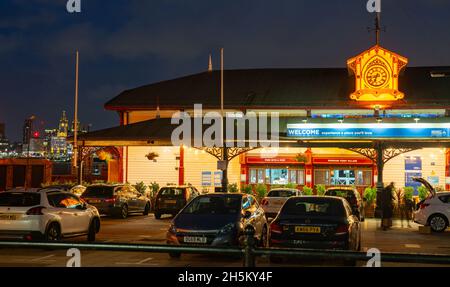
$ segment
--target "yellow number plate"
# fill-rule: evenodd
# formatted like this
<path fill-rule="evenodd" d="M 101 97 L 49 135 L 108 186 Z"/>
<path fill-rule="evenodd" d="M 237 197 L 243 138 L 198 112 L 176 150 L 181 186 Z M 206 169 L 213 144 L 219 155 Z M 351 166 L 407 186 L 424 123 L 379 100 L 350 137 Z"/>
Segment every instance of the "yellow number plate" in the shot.
<path fill-rule="evenodd" d="M 306 226 L 296 226 L 295 228 L 295 232 L 298 233 L 320 233 L 321 231 L 320 227 Z"/>

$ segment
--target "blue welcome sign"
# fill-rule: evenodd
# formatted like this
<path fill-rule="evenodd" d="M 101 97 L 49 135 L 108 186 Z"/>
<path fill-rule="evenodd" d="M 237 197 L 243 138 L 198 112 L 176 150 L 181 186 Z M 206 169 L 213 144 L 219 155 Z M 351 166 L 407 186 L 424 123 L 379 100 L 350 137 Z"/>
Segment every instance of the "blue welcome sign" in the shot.
<path fill-rule="evenodd" d="M 304 138 L 326 138 L 337 139 L 348 138 L 353 139 L 360 138 L 371 139 L 388 138 L 419 139 L 428 138 L 432 139 L 439 138 L 450 138 L 450 123 L 424 124 L 419 123 L 403 124 L 380 123 L 374 124 L 350 124 L 341 123 L 337 124 L 287 124 L 287 137 Z"/>

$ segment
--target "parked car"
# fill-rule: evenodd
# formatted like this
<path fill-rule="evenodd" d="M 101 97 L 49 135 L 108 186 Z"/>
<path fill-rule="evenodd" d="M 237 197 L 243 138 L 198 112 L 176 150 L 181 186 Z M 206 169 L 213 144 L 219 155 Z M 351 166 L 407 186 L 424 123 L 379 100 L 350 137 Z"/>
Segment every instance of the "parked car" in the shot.
<path fill-rule="evenodd" d="M 248 225 L 255 227 L 255 236 L 261 246 L 266 246 L 268 241 L 268 225 L 264 215 L 264 211 L 259 205 L 254 196 L 245 194 L 235 193 L 212 193 L 199 196 L 192 200 L 186 207 L 182 209 L 174 219 L 167 233 L 167 243 L 175 245 L 225 246 L 237 246 L 243 243 L 244 236 L 243 232 Z M 171 253 L 170 257 L 179 257 L 180 253 Z"/>
<path fill-rule="evenodd" d="M 265 212 L 266 218 L 273 218 L 276 216 L 283 205 L 289 197 L 302 195 L 302 192 L 296 189 L 284 188 L 274 188 L 276 189 L 271 189 L 268 193 L 266 197 L 261 200 L 261 205 Z"/>
<path fill-rule="evenodd" d="M 361 250 L 361 231 L 360 222 L 357 217 L 353 213 L 352 208 L 346 200 L 340 197 L 324 196 L 303 196 L 299 197 L 290 197 L 283 206 L 277 216 L 272 222 L 270 226 L 270 247 L 289 247 L 322 249 Z"/>
<path fill-rule="evenodd" d="M 196 188 L 191 186 L 167 186 L 161 188 L 156 195 L 155 202 L 154 215 L 156 219 L 160 219 L 163 214 L 170 214 L 174 216 L 191 200 L 196 197 L 200 195 L 200 194 Z"/>
<path fill-rule="evenodd" d="M 338 187 L 328 187 L 324 194 L 326 196 L 336 196 L 341 197 L 346 199 L 350 205 L 352 209 L 354 214 L 357 216 L 360 221 L 364 221 L 365 217 L 364 202 L 360 194 L 357 189 L 353 187 L 340 186 Z"/>
<path fill-rule="evenodd" d="M 436 192 L 435 190 L 429 182 L 422 178 L 413 178 L 414 181 L 421 183 L 426 187 L 429 192 L 429 196 L 423 200 L 418 203 L 416 209 L 413 214 L 413 218 L 414 222 L 422 225 L 429 226 L 435 232 L 441 232 L 445 231 L 448 226 L 449 228 L 450 212 L 450 192 Z"/>
<path fill-rule="evenodd" d="M 41 189 L 39 190 L 8 191 L 0 193 L 0 238 L 34 240 L 42 240 L 53 241 L 68 237 L 87 235 L 88 241 L 95 241 L 96 234 L 100 229 L 100 218 L 98 210 L 75 195 L 55 189 Z"/>
<path fill-rule="evenodd" d="M 144 215 L 148 215 L 151 207 L 150 199 L 141 194 L 132 186 L 128 184 L 99 184 L 88 186 L 85 191 L 80 197 L 90 204 L 96 206 L 100 213 L 106 215 L 115 216 L 123 219 L 127 218 L 130 213 L 141 213 Z"/>

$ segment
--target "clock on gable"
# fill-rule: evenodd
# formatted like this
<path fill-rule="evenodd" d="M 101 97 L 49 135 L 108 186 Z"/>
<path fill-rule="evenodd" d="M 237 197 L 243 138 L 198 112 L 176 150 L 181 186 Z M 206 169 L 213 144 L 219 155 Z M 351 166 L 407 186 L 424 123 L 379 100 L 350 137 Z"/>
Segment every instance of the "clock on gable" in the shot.
<path fill-rule="evenodd" d="M 351 73 L 355 75 L 356 89 L 350 96 L 351 99 L 359 101 L 396 101 L 404 98 L 404 94 L 398 90 L 398 76 L 409 60 L 377 45 L 357 56 L 352 58 L 347 61 L 347 65 Z"/>

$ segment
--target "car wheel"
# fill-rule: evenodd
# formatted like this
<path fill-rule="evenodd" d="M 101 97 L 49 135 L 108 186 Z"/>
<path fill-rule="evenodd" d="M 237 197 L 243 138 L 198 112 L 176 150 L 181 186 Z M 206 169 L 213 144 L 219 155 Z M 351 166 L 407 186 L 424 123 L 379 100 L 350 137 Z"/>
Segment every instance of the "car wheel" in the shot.
<path fill-rule="evenodd" d="M 98 229 L 97 227 L 99 223 L 98 224 L 98 219 L 93 219 L 89 227 L 87 238 L 88 241 L 90 242 L 94 242 L 96 239 L 96 234 Z"/>
<path fill-rule="evenodd" d="M 260 245 L 262 247 L 267 247 L 268 245 L 268 236 L 267 227 L 265 226 L 264 225 L 261 236 Z"/>
<path fill-rule="evenodd" d="M 45 240 L 48 241 L 59 241 L 61 238 L 61 230 L 58 224 L 56 223 L 51 223 L 46 232 L 45 236 Z"/>
<path fill-rule="evenodd" d="M 121 209 L 120 214 L 119 213 L 120 218 L 125 219 L 128 217 L 128 209 L 127 205 L 124 204 Z"/>
<path fill-rule="evenodd" d="M 149 214 L 150 210 L 150 205 L 151 204 L 147 203 L 144 210 L 143 215 L 145 216 Z"/>
<path fill-rule="evenodd" d="M 432 215 L 429 220 L 429 224 L 431 228 L 434 232 L 442 232 L 447 228 L 448 224 L 447 220 L 443 215 L 437 214 L 436 215 Z"/>
<path fill-rule="evenodd" d="M 161 219 L 161 213 L 157 212 L 155 212 L 154 215 L 156 219 Z"/>
<path fill-rule="evenodd" d="M 181 253 L 177 252 L 173 252 L 169 253 L 170 258 L 174 258 L 177 259 L 181 257 Z"/>

